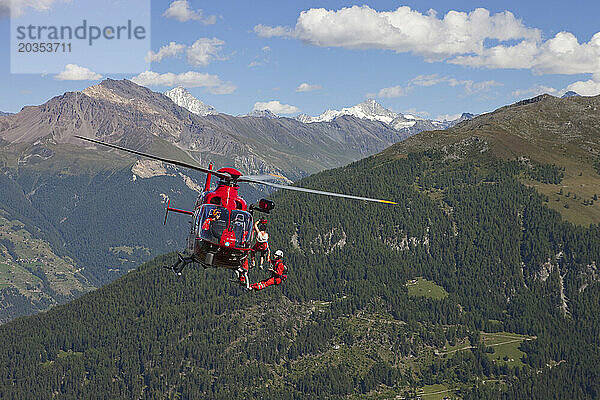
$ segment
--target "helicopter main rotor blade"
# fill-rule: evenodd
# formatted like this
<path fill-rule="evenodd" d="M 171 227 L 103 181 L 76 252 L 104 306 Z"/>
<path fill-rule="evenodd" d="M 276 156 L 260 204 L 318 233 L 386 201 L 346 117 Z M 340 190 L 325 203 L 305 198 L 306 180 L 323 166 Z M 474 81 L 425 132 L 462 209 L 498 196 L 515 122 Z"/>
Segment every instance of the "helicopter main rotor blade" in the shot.
<path fill-rule="evenodd" d="M 311 193 L 324 195 L 345 198 L 383 203 L 388 204 L 397 204 L 397 203 L 390 201 L 357 196 L 337 193 L 323 191 L 311 189 L 300 187 L 278 184 L 270 182 L 262 181 L 254 179 L 250 179 L 242 177 L 237 182 L 243 182 L 260 184 L 269 186 L 281 189 Z"/>
<path fill-rule="evenodd" d="M 206 173 L 209 173 L 222 179 L 231 180 L 231 176 L 201 167 L 175 160 L 168 159 L 137 151 L 130 149 L 107 143 L 98 140 L 76 135 L 73 135 L 77 138 L 98 144 L 134 154 L 148 158 L 179 166 L 195 170 Z"/>
<path fill-rule="evenodd" d="M 268 181 L 277 180 L 285 181 L 290 183 L 294 182 L 284 176 L 276 174 L 270 173 L 264 173 L 266 174 L 254 175 L 243 175 L 239 181 L 250 180 Z"/>

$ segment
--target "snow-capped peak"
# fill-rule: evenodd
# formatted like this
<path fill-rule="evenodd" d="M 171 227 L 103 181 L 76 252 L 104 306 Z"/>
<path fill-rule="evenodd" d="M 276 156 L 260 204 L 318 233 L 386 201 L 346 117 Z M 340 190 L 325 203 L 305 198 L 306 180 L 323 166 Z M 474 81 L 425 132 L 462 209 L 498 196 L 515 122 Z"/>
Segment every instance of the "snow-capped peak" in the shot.
<path fill-rule="evenodd" d="M 185 108 L 191 112 L 198 115 L 203 116 L 219 113 L 213 107 L 204 103 L 196 98 L 183 87 L 180 86 L 165 92 L 164 94 L 172 100 L 176 104 L 180 106 Z"/>
<path fill-rule="evenodd" d="M 329 122 L 338 117 L 348 115 L 358 118 L 379 121 L 389 123 L 395 119 L 400 114 L 398 114 L 383 107 L 373 99 L 370 99 L 351 107 L 342 108 L 341 110 L 335 110 L 329 109 L 320 115 L 315 117 L 311 117 L 305 114 L 302 114 L 296 118 L 302 122 L 306 123 L 319 122 Z"/>
<path fill-rule="evenodd" d="M 415 115 L 398 113 L 385 108 L 373 99 L 369 99 L 352 107 L 346 107 L 339 110 L 328 109 L 319 116 L 313 117 L 306 114 L 300 114 L 294 118 L 302 123 L 329 122 L 339 117 L 347 115 L 362 119 L 382 122 L 387 124 L 397 130 L 414 131 L 419 131 L 427 129 L 445 129 L 450 126 L 465 119 L 471 119 L 473 116 L 469 114 L 465 114 L 459 119 L 455 121 L 438 121 L 428 120 Z"/>

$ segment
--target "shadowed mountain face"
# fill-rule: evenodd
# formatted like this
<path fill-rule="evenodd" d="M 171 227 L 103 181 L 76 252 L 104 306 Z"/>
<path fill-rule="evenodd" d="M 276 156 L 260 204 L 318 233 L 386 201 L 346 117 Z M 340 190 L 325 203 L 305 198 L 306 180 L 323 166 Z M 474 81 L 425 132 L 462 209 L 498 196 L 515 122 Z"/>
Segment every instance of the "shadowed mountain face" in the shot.
<path fill-rule="evenodd" d="M 182 248 L 188 227 L 186 218 L 175 216 L 163 228 L 161 224 L 165 200 L 189 210 L 203 185 L 204 175 L 183 169 L 174 168 L 91 145 L 73 137 L 81 135 L 174 159 L 206 166 L 211 160 L 216 167 L 233 166 L 247 174 L 276 173 L 295 179 L 328 168 L 340 166 L 377 152 L 407 136 L 382 123 L 345 116 L 333 122 L 308 125 L 286 118 L 233 117 L 223 114 L 198 116 L 177 105 L 166 96 L 125 80 L 108 80 L 79 92 L 68 92 L 41 105 L 25 107 L 20 113 L 0 117 L 0 219 L 2 223 L 0 242 L 0 322 L 71 299 L 83 292 L 111 281 L 142 262 L 161 253 Z M 266 193 L 254 187 L 243 184 L 241 192 L 249 202 L 255 201 Z"/>

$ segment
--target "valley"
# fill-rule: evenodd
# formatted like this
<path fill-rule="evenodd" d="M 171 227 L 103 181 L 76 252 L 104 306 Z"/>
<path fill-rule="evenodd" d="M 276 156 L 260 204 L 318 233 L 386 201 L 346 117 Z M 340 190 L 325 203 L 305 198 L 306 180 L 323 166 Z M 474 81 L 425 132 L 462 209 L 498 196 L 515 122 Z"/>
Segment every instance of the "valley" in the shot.
<path fill-rule="evenodd" d="M 50 311 L 0 325 L 3 353 L 0 395 L 4 398 L 21 398 L 25 389 L 42 398 L 56 392 L 78 398 L 110 393 L 115 397 L 168 397 L 239 398 L 258 397 L 267 389 L 273 398 L 486 398 L 520 399 L 533 391 L 541 397 L 596 391 L 598 354 L 594 340 L 600 330 L 598 317 L 600 234 L 594 220 L 598 204 L 593 198 L 600 176 L 595 169 L 597 135 L 594 127 L 580 124 L 573 134 L 555 128 L 563 123 L 543 116 L 550 110 L 569 108 L 569 119 L 595 121 L 596 113 L 582 117 L 598 98 L 541 98 L 508 106 L 444 130 L 419 133 L 373 156 L 303 178 L 296 184 L 309 188 L 391 199 L 399 203 L 394 207 L 335 198 L 336 206 L 303 193 L 270 193 L 278 208 L 269 218 L 271 245 L 284 251 L 289 278 L 282 286 L 260 293 L 245 293 L 230 283 L 227 271 L 186 268 L 181 278 L 161 268 L 174 260 L 174 254 L 160 255 L 176 244 L 171 241 L 183 228 L 168 224 L 163 237 L 155 235 L 154 223 L 139 224 L 150 209 L 160 216 L 160 204 L 167 196 L 178 203 L 192 202 L 200 177 L 163 166 L 139 162 L 111 153 L 119 170 L 84 162 L 86 174 L 73 174 L 67 164 L 47 177 L 43 166 L 54 157 L 10 170 L 15 158 L 6 157 L 6 191 L 4 218 L 10 235 L 10 240 L 34 240 L 27 232 L 39 225 L 50 243 L 64 243 L 61 257 L 98 268 L 83 274 L 97 289 Z M 83 232 L 74 221 L 86 219 L 88 209 L 114 218 L 99 218 Z M 176 154 L 182 150 L 162 139 L 155 142 Z M 39 285 L 32 276 L 22 275 L 19 280 Z M 136 269 L 136 262 L 159 256 Z M 578 212 L 580 206 L 590 212 L 585 218 Z M 251 279 L 260 279 L 260 271 L 251 271 Z M 5 244 L 4 255 L 16 251 Z M 241 387 L 238 376 L 248 377 Z M 52 207 L 67 200 L 65 208 Z M 22 378 L 25 365 L 30 377 Z M 139 238 L 153 238 L 153 244 Z"/>

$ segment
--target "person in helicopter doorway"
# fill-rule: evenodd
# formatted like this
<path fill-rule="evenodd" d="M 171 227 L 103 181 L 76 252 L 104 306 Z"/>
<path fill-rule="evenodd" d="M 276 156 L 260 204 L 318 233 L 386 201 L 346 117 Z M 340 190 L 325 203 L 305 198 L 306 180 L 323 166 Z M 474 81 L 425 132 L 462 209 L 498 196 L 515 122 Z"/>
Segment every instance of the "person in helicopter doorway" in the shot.
<path fill-rule="evenodd" d="M 265 258 L 267 262 L 270 261 L 270 251 L 268 243 L 269 236 L 266 231 L 267 221 L 264 217 L 254 223 L 254 230 L 257 236 L 256 242 L 251 251 L 252 268 L 254 268 L 256 261 L 255 262 L 257 252 L 260 252 L 260 262 L 259 267 L 262 271 Z"/>
<path fill-rule="evenodd" d="M 204 220 L 202 227 L 203 230 L 207 230 L 207 232 L 210 228 L 211 223 L 215 220 L 219 220 L 221 216 L 221 212 L 217 209 L 213 209 L 210 213 L 208 217 Z"/>
<path fill-rule="evenodd" d="M 274 285 L 278 285 L 285 281 L 287 277 L 287 268 L 283 262 L 283 250 L 277 250 L 274 254 L 274 256 L 271 260 L 272 266 L 269 270 L 271 273 L 271 277 L 262 281 L 255 283 L 250 286 L 252 290 L 256 291 L 261 290 L 269 286 Z"/>

